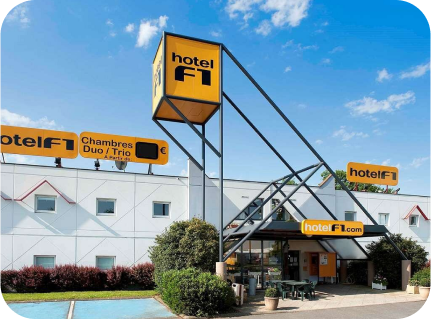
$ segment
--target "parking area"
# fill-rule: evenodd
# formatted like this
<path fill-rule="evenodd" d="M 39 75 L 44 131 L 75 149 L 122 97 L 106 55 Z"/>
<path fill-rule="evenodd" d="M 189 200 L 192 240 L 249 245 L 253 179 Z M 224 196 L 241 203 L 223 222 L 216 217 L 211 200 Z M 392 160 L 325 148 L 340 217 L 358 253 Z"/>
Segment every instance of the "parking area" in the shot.
<path fill-rule="evenodd" d="M 8 305 L 13 311 L 22 316 L 31 319 L 46 319 L 48 313 L 50 319 L 136 319 L 159 318 L 175 318 L 176 316 L 169 311 L 163 304 L 152 298 L 145 299 L 102 300 L 84 301 L 23 303 L 12 303 Z"/>

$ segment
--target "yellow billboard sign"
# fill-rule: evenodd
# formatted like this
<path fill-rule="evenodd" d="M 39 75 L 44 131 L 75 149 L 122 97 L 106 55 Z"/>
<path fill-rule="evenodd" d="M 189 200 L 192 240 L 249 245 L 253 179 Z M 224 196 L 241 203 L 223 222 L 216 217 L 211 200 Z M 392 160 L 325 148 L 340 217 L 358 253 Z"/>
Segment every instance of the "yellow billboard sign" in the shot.
<path fill-rule="evenodd" d="M 361 163 L 349 162 L 347 166 L 347 180 L 351 182 L 356 182 L 360 183 L 373 184 L 396 186 L 398 183 L 398 177 L 399 173 L 397 167 L 383 166 L 379 165 L 365 164 Z"/>
<path fill-rule="evenodd" d="M 310 220 L 309 219 L 301 221 L 301 232 L 306 235 L 310 235 L 347 236 L 362 236 L 364 232 L 364 226 L 362 222 L 353 221 L 325 220 Z"/>
<path fill-rule="evenodd" d="M 14 154 L 28 155 L 52 157 L 71 158 L 76 158 L 78 154 L 78 137 L 75 133 L 59 131 L 11 126 L 1 125 L 1 152 L 5 153 Z"/>
<path fill-rule="evenodd" d="M 182 122 L 183 120 L 172 108 L 164 98 L 167 98 L 181 111 L 190 122 L 197 124 L 205 123 L 215 112 L 220 104 L 221 94 L 221 44 L 187 37 L 165 32 L 159 46 L 153 62 L 153 117 L 161 120 L 176 121 Z"/>
<path fill-rule="evenodd" d="M 133 137 L 87 132 L 82 132 L 80 135 L 79 151 L 81 156 L 88 158 L 121 161 L 143 163 L 164 165 L 168 162 L 169 150 L 168 143 L 162 140 L 148 139 Z"/>

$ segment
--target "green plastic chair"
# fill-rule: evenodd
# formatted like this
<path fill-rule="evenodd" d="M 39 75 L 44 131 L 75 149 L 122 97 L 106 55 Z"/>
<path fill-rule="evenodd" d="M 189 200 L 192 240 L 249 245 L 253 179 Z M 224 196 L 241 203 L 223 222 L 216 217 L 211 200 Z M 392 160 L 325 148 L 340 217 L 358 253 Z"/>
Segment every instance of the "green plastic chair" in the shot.
<path fill-rule="evenodd" d="M 310 289 L 313 294 L 315 300 L 316 297 L 315 296 L 315 287 L 317 286 L 318 282 L 316 281 L 312 281 L 310 284 Z"/>
<path fill-rule="evenodd" d="M 311 285 L 309 284 L 305 284 L 307 285 L 302 286 L 297 289 L 297 292 L 301 295 L 301 299 L 303 302 L 304 298 L 304 295 L 308 295 L 308 299 L 311 301 L 312 294 Z"/>
<path fill-rule="evenodd" d="M 285 287 L 281 284 L 283 283 L 277 283 L 277 288 L 282 298 L 282 300 L 283 300 L 289 296 L 289 291 L 285 289 Z"/>

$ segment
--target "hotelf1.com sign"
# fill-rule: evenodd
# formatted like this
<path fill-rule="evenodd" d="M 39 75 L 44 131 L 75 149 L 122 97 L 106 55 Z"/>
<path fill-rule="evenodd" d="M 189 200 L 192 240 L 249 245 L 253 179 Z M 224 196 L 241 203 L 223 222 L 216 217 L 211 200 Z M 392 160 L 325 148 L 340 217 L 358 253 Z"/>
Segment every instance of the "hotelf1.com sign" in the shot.
<path fill-rule="evenodd" d="M 362 236 L 364 232 L 364 226 L 362 222 L 355 221 L 323 220 L 312 220 L 308 219 L 301 222 L 301 231 L 303 234 L 313 236 L 311 235 L 346 236 Z"/>
<path fill-rule="evenodd" d="M 349 162 L 347 166 L 347 180 L 351 182 L 355 182 L 369 184 L 374 184 L 394 186 L 398 185 L 398 180 L 399 172 L 397 167 L 384 166 L 378 165 Z"/>

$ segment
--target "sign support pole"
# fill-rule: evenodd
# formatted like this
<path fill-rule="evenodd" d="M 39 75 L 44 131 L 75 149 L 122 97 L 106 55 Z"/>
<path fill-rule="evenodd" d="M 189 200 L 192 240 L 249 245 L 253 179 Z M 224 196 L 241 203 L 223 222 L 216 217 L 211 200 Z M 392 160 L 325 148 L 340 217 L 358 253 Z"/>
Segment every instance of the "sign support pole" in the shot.
<path fill-rule="evenodd" d="M 206 188 L 206 179 L 205 181 L 206 175 L 205 156 L 205 148 L 206 146 L 203 138 L 202 140 L 202 168 L 203 166 L 202 175 L 202 220 L 205 221 L 205 206 Z M 204 139 L 205 138 L 205 124 L 202 124 L 202 135 Z"/>
<path fill-rule="evenodd" d="M 224 252 L 223 229 L 224 229 L 223 220 L 223 198 L 224 194 L 223 189 L 223 177 L 224 179 L 223 172 L 223 94 L 222 96 L 223 88 L 223 48 L 224 47 L 220 46 L 220 97 L 219 120 L 219 150 L 220 154 L 219 161 L 219 178 L 220 200 L 220 214 L 219 237 L 219 262 L 224 262 L 223 258 Z"/>

